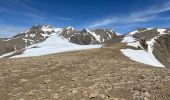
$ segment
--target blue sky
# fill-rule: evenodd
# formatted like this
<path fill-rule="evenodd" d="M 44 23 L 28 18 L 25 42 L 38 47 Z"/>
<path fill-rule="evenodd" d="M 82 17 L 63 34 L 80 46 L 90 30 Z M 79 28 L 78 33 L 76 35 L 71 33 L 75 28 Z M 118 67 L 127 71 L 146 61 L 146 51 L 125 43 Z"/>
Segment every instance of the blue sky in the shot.
<path fill-rule="evenodd" d="M 126 33 L 140 27 L 169 27 L 170 25 L 169 20 L 170 22 L 170 0 L 4 0 L 0 0 L 0 37 L 9 37 L 13 35 L 26 30 L 34 25 L 40 24 L 45 25 L 49 24 L 58 27 L 72 26 L 78 29 L 87 28 L 110 28 L 120 33 Z"/>

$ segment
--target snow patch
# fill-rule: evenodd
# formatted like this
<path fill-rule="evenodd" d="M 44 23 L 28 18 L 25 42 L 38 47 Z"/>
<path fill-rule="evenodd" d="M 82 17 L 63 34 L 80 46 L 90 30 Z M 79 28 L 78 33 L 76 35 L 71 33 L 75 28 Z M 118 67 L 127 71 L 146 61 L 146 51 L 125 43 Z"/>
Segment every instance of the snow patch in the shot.
<path fill-rule="evenodd" d="M 36 35 L 34 34 L 30 34 L 30 37 L 34 37 Z"/>
<path fill-rule="evenodd" d="M 54 29 L 53 28 L 45 26 L 44 25 L 41 29 L 42 31 L 46 32 L 50 32 Z"/>
<path fill-rule="evenodd" d="M 43 26 L 41 29 L 42 31 L 47 32 L 54 32 L 52 31 L 57 32 L 62 30 L 62 28 L 57 28 L 49 26 Z"/>
<path fill-rule="evenodd" d="M 115 33 L 117 36 L 121 36 L 122 34 L 117 32 Z"/>
<path fill-rule="evenodd" d="M 70 26 L 65 29 L 69 29 L 74 30 L 74 28 Z"/>
<path fill-rule="evenodd" d="M 133 37 L 132 35 L 128 35 L 124 37 L 122 41 L 124 43 L 128 43 L 134 42 L 138 41 L 134 38 Z"/>
<path fill-rule="evenodd" d="M 164 65 L 163 65 L 157 60 L 153 54 L 155 40 L 159 37 L 164 34 L 168 34 L 169 33 L 165 33 L 166 29 L 157 29 L 157 30 L 160 34 L 157 36 L 148 41 L 146 41 L 146 42 L 148 46 L 148 47 L 147 51 L 143 50 L 139 50 L 127 49 L 123 49 L 121 50 L 126 56 L 135 61 L 150 65 L 160 67 L 164 67 Z M 130 33 L 124 37 L 122 41 L 123 43 L 127 43 L 127 45 L 132 46 L 138 48 L 136 47 L 141 47 L 141 46 L 138 40 L 134 38 L 133 39 L 133 34 L 134 34 L 147 31 L 150 30 L 152 30 L 152 28 L 147 29 L 149 30 L 139 31 L 140 32 L 135 31 Z"/>
<path fill-rule="evenodd" d="M 147 41 L 148 48 L 147 52 L 148 50 L 148 53 L 153 53 L 153 51 L 154 47 L 153 49 L 154 43 L 156 38 L 157 40 L 157 37 L 152 38 L 150 41 Z"/>
<path fill-rule="evenodd" d="M 128 33 L 131 35 L 135 35 L 134 34 L 138 33 L 138 30 Z"/>
<path fill-rule="evenodd" d="M 139 31 L 137 30 L 129 33 L 129 35 L 133 35 L 139 33 L 145 32 L 153 29 L 154 28 L 147 28 L 147 30 Z"/>
<path fill-rule="evenodd" d="M 34 40 L 22 38 L 22 41 L 23 39 L 27 46 L 28 40 L 30 43 L 31 44 L 35 43 L 34 42 Z"/>
<path fill-rule="evenodd" d="M 151 30 L 155 28 L 147 28 L 147 30 Z"/>
<path fill-rule="evenodd" d="M 153 54 L 147 53 L 147 52 L 143 50 L 139 50 L 127 49 L 121 49 L 121 52 L 128 57 L 133 60 L 138 62 L 150 65 L 158 67 L 166 67 L 160 63 L 154 56 Z"/>
<path fill-rule="evenodd" d="M 7 53 L 0 56 L 0 58 L 3 58 L 11 55 L 16 52 L 14 50 L 13 52 Z"/>
<path fill-rule="evenodd" d="M 112 38 L 111 34 L 110 34 L 107 32 L 106 32 L 109 40 L 110 39 Z"/>
<path fill-rule="evenodd" d="M 168 34 L 164 32 L 167 30 L 166 29 L 157 29 L 157 31 L 161 34 Z"/>
<path fill-rule="evenodd" d="M 97 41 L 102 42 L 100 40 L 100 36 L 95 34 L 96 33 L 91 31 L 87 29 L 85 30 L 92 35 Z"/>
<path fill-rule="evenodd" d="M 103 45 L 80 45 L 72 43 L 71 43 L 66 39 L 60 36 L 58 35 L 60 34 L 56 34 L 52 36 L 47 39 L 43 42 L 39 43 L 26 47 L 26 49 L 22 54 L 14 56 L 11 58 L 27 57 L 39 56 L 51 54 L 56 53 L 66 52 L 71 51 L 81 50 L 88 49 L 99 48 Z"/>
<path fill-rule="evenodd" d="M 148 47 L 148 51 L 149 53 L 153 53 L 153 48 L 154 50 L 153 46 L 154 47 L 155 40 L 160 37 L 160 36 L 164 34 L 168 34 L 169 33 L 165 33 L 166 29 L 157 29 L 157 30 L 160 34 L 157 36 L 153 38 L 149 41 L 147 41 Z"/>

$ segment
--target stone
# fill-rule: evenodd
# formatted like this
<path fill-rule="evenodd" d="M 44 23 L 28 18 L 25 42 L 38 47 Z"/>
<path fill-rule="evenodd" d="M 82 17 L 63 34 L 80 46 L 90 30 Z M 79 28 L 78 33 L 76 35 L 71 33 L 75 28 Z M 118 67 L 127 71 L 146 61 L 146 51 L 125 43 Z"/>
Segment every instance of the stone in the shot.
<path fill-rule="evenodd" d="M 97 92 L 92 92 L 89 96 L 90 99 L 95 98 L 96 98 L 99 93 Z"/>

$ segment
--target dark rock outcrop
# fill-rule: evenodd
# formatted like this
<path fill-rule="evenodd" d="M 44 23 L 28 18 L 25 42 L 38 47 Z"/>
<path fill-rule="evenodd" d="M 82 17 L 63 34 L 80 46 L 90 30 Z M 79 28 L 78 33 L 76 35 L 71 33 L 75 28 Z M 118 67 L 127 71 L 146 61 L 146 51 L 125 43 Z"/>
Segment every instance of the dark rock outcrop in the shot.
<path fill-rule="evenodd" d="M 139 41 L 140 45 L 144 48 L 142 49 L 148 50 L 148 46 L 145 39 L 140 39 Z"/>
<path fill-rule="evenodd" d="M 64 28 L 61 34 L 64 37 L 70 41 L 70 42 L 83 45 L 94 44 L 98 44 L 103 43 L 111 39 L 116 36 L 116 33 L 111 31 L 110 29 L 98 29 L 92 30 L 84 29 L 80 31 L 75 30 L 72 28 Z"/>
<path fill-rule="evenodd" d="M 159 32 L 158 29 L 151 29 L 150 30 L 146 29 L 142 29 L 138 30 L 134 35 L 133 33 L 133 37 L 138 39 L 140 44 L 144 50 L 145 49 L 147 52 L 148 50 L 148 45 L 152 45 L 147 43 L 148 41 L 152 41 L 153 43 L 153 45 L 151 46 L 153 50 L 152 52 L 153 54 L 164 66 L 169 67 L 170 67 L 170 29 L 159 29 L 160 30 L 162 31 L 160 31 Z M 166 30 L 162 33 L 160 32 L 163 31 L 164 30 Z"/>
<path fill-rule="evenodd" d="M 153 53 L 158 60 L 167 67 L 169 67 L 170 69 L 170 34 L 165 34 L 163 35 L 162 35 L 155 40 Z"/>
<path fill-rule="evenodd" d="M 139 32 L 138 33 L 133 35 L 135 37 L 133 38 L 144 39 L 147 41 L 151 39 L 160 34 L 157 30 L 158 29 L 153 29 L 149 30 L 138 30 Z"/>

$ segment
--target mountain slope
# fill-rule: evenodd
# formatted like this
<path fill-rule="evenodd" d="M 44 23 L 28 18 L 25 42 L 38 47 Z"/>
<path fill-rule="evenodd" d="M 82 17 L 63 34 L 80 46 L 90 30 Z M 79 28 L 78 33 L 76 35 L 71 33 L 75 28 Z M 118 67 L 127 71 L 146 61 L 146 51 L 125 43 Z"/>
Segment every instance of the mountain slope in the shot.
<path fill-rule="evenodd" d="M 120 51 L 121 49 L 126 48 L 132 48 L 122 43 L 115 43 L 107 46 L 105 48 L 74 52 L 63 53 L 43 56 L 39 57 L 22 58 L 12 59 L 0 59 L 0 68 L 1 72 L 0 83 L 0 89 L 1 91 L 0 96 L 2 100 L 10 100 L 8 99 L 17 100 L 21 100 L 25 99 L 27 100 L 38 99 L 42 100 L 43 99 L 51 100 L 55 99 L 64 100 L 79 100 L 83 99 L 88 100 L 106 100 L 104 99 L 113 100 L 168 100 L 170 92 L 170 69 L 166 68 L 157 68 L 147 65 L 133 61 L 124 56 Z"/>
<path fill-rule="evenodd" d="M 70 42 L 83 45 L 94 44 L 99 44 L 103 43 L 108 40 L 112 39 L 112 38 L 117 36 L 117 34 L 111 30 L 109 29 L 96 29 L 94 30 L 84 29 L 80 31 L 78 31 L 71 27 L 66 27 L 68 28 L 64 28 L 62 33 L 60 34 L 64 37 L 70 41 Z"/>
<path fill-rule="evenodd" d="M 122 52 L 123 53 L 131 59 L 136 61 L 154 66 L 161 67 L 169 67 L 170 65 L 170 43 L 169 45 L 170 37 L 170 29 L 146 28 L 141 28 L 130 33 L 126 35 L 118 36 L 116 33 L 109 29 L 93 29 L 95 30 L 84 29 L 80 31 L 77 30 L 72 27 L 58 28 L 53 27 L 48 25 L 49 26 L 47 26 L 38 25 L 33 27 L 27 31 L 19 34 L 10 39 L 1 40 L 0 51 L 1 58 L 4 57 L 23 57 L 38 56 L 56 53 L 66 52 L 71 51 L 87 49 L 94 48 L 100 48 L 101 46 L 95 44 L 109 44 L 118 43 L 120 42 L 122 37 L 124 37 L 123 38 L 122 42 L 128 44 L 126 45 L 130 46 L 134 48 L 125 48 L 121 50 Z M 47 44 L 44 46 L 42 45 Z"/>
<path fill-rule="evenodd" d="M 11 52 L 18 50 L 21 50 L 27 47 L 28 46 L 33 45 L 37 43 L 40 43 L 44 41 L 48 38 L 56 34 L 61 36 L 68 40 L 68 41 L 72 43 L 84 45 L 95 44 L 101 44 L 108 40 L 110 40 L 117 35 L 116 34 L 116 33 L 108 29 L 98 29 L 94 30 L 84 29 L 82 31 L 78 31 L 76 30 L 72 27 L 60 28 L 56 28 L 52 26 L 49 25 L 45 26 L 41 25 L 37 25 L 35 26 L 34 26 L 25 32 L 21 33 L 20 33 L 16 35 L 11 38 L 4 40 L 0 40 L 1 43 L 0 48 L 0 55 Z"/>
<path fill-rule="evenodd" d="M 55 28 L 51 26 L 47 26 L 38 25 L 34 26 L 25 32 L 21 33 L 20 33 L 16 35 L 11 38 L 6 39 L 1 41 L 0 50 L 0 55 L 5 54 L 3 53 L 13 52 L 13 51 L 22 49 L 30 45 L 32 45 L 43 41 L 46 40 L 46 39 L 54 34 L 59 34 L 57 33 L 61 31 L 61 29 L 59 28 Z"/>
<path fill-rule="evenodd" d="M 72 43 L 71 43 L 66 39 L 58 34 L 56 34 L 52 36 L 47 39 L 43 42 L 39 43 L 26 47 L 24 51 L 22 51 L 19 55 L 15 55 L 11 57 L 13 58 L 20 57 L 24 57 L 39 56 L 51 54 L 56 53 L 66 52 L 71 51 L 82 50 L 86 49 L 99 48 L 102 46 L 100 45 L 80 45 Z"/>
<path fill-rule="evenodd" d="M 143 50 L 142 52 L 146 54 L 151 57 L 152 55 L 153 60 L 150 61 L 155 63 L 149 63 L 152 65 L 161 67 L 166 66 L 166 67 L 170 66 L 170 59 L 169 61 L 170 56 L 169 54 L 170 48 L 168 47 L 170 47 L 169 43 L 170 39 L 170 33 L 169 29 L 140 29 L 142 30 L 137 30 L 132 32 L 125 36 L 122 42 L 127 43 L 127 45 L 132 46 L 140 50 L 133 50 L 135 53 L 135 51 L 137 52 L 141 50 Z M 126 56 L 127 56 L 136 61 L 137 61 L 148 64 L 147 61 L 151 60 L 149 59 L 147 60 L 144 55 L 140 57 L 140 52 L 138 56 L 133 56 L 129 54 L 132 54 L 134 53 L 129 53 L 128 55 L 127 51 L 126 53 L 124 52 Z M 139 58 L 137 57 L 139 57 L 144 60 L 139 60 Z M 123 49 L 122 52 L 124 51 Z M 156 63 L 157 61 L 157 65 Z"/>

